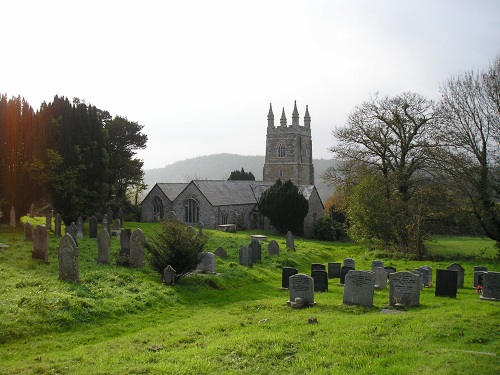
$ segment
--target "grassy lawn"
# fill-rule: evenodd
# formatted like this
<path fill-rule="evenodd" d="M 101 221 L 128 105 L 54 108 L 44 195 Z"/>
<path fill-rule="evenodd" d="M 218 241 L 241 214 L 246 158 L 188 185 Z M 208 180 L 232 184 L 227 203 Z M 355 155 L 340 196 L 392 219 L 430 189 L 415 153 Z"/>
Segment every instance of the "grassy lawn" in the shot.
<path fill-rule="evenodd" d="M 56 249 L 59 239 L 50 234 L 48 264 L 31 259 L 32 243 L 24 241 L 22 229 L 0 226 L 0 242 L 9 246 L 0 250 L 0 374 L 7 374 L 242 374 L 343 374 L 353 372 L 363 374 L 455 374 L 498 373 L 500 366 L 500 302 L 481 301 L 473 288 L 473 265 L 484 265 L 493 271 L 500 271 L 500 265 L 491 241 L 465 237 L 439 237 L 429 244 L 432 262 L 385 258 L 381 251 L 367 251 L 357 244 L 326 242 L 296 239 L 296 252 L 286 251 L 284 237 L 268 235 L 280 244 L 280 257 L 267 256 L 267 244 L 263 243 L 263 262 L 248 268 L 238 265 L 239 247 L 249 243 L 251 232 L 227 233 L 205 230 L 208 240 L 205 250 L 213 252 L 220 245 L 228 251 L 228 259 L 217 258 L 217 275 L 200 275 L 182 279 L 175 287 L 163 285 L 158 274 L 148 268 L 132 269 L 116 266 L 114 262 L 119 250 L 119 240 L 112 240 L 111 265 L 96 265 L 97 244 L 95 239 L 79 239 L 79 264 L 81 284 L 59 282 Z M 456 260 L 465 268 L 465 287 L 460 289 L 456 299 L 435 297 L 433 288 L 425 288 L 421 293 L 421 306 L 393 314 L 380 313 L 388 304 L 389 289 L 375 292 L 373 308 L 342 305 L 343 287 L 330 279 L 329 292 L 315 294 L 316 307 L 299 310 L 287 307 L 288 292 L 280 290 L 282 265 L 295 266 L 302 273 L 310 274 L 310 264 L 340 261 L 347 257 L 356 258 L 356 269 L 370 269 L 372 259 L 383 259 L 386 266 L 394 266 L 399 270 L 409 270 L 424 264 L 443 269 Z M 125 223 L 129 229 L 141 228 L 150 237 L 159 226 L 155 223 Z M 318 323 L 308 324 L 310 317 L 315 317 Z"/>

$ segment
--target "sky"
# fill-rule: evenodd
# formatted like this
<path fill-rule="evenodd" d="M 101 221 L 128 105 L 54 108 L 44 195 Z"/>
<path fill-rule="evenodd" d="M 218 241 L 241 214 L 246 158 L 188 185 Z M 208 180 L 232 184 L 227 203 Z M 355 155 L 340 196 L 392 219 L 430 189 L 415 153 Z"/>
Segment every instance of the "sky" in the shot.
<path fill-rule="evenodd" d="M 336 143 L 331 132 L 337 127 L 345 126 L 348 116 L 356 107 L 377 93 L 381 96 L 394 96 L 406 91 L 416 92 L 437 101 L 440 88 L 448 79 L 468 71 L 486 69 L 500 53 L 500 1 L 496 0 L 275 0 L 189 0 L 163 1 L 141 0 L 32 1 L 16 0 L 0 4 L 0 27 L 2 31 L 0 46 L 0 93 L 24 97 L 36 111 L 44 101 L 49 103 L 55 95 L 82 99 L 98 108 L 141 124 L 148 137 L 147 149 L 136 152 L 146 169 L 160 168 L 181 160 L 219 153 L 233 153 L 243 155 L 264 155 L 268 110 L 271 102 L 277 126 L 283 107 L 290 125 L 293 107 L 296 100 L 302 126 L 306 104 L 310 112 L 314 158 L 332 158 L 327 149 Z"/>

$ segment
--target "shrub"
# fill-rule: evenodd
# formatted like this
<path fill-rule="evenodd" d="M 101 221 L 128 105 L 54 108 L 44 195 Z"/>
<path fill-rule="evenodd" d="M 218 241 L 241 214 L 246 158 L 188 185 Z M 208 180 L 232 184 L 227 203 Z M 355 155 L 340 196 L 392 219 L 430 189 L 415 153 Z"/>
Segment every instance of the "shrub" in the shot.
<path fill-rule="evenodd" d="M 163 270 L 169 265 L 174 268 L 178 277 L 180 277 L 194 270 L 200 262 L 203 250 L 206 240 L 205 238 L 201 238 L 191 232 L 179 221 L 175 219 L 164 219 L 161 224 L 161 231 L 159 232 L 145 243 L 145 248 L 148 255 L 148 261 L 152 268 L 163 275 Z"/>
<path fill-rule="evenodd" d="M 316 221 L 314 229 L 315 237 L 320 240 L 326 240 L 330 241 L 339 240 L 345 240 L 346 236 L 344 228 L 342 224 L 334 220 L 330 217 L 322 217 Z"/>

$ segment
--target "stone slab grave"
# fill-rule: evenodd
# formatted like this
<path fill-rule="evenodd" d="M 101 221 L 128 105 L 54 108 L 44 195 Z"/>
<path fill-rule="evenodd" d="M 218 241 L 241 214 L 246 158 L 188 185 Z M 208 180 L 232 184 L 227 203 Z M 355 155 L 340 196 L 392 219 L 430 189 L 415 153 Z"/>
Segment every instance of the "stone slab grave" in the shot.
<path fill-rule="evenodd" d="M 253 251 L 250 247 L 245 245 L 240 248 L 239 255 L 239 264 L 248 267 L 252 267 L 253 265 Z"/>
<path fill-rule="evenodd" d="M 221 224 L 216 226 L 219 231 L 231 233 L 237 233 L 236 224 Z"/>
<path fill-rule="evenodd" d="M 97 263 L 100 264 L 109 264 L 110 262 L 110 237 L 109 233 L 105 230 L 102 230 L 99 234 L 97 239 L 98 247 L 98 252 Z"/>
<path fill-rule="evenodd" d="M 70 234 L 75 240 L 76 238 L 77 232 L 77 228 L 75 223 L 73 222 L 72 221 L 71 225 L 66 227 L 65 230 L 65 234 Z"/>
<path fill-rule="evenodd" d="M 449 270 L 454 270 L 458 272 L 457 285 L 458 288 L 463 288 L 464 286 L 464 281 L 465 271 L 463 267 L 460 264 L 456 263 L 452 263 L 451 265 L 446 268 Z"/>
<path fill-rule="evenodd" d="M 130 240 L 130 265 L 136 267 L 144 267 L 144 261 L 145 257 L 144 248 L 144 244 L 146 240 L 145 236 L 142 230 L 138 228 L 131 233 Z"/>
<path fill-rule="evenodd" d="M 42 225 L 38 225 L 34 231 L 34 248 L 32 254 L 32 258 L 41 260 L 48 263 L 48 232 L 46 227 Z"/>
<path fill-rule="evenodd" d="M 266 242 L 268 239 L 268 237 L 264 235 L 251 235 L 251 240 L 255 240 L 254 239 L 262 242 Z"/>
<path fill-rule="evenodd" d="M 204 252 L 200 254 L 200 262 L 197 267 L 196 270 L 197 273 L 208 274 L 212 273 L 216 273 L 216 261 L 215 254 L 210 252 Z"/>
<path fill-rule="evenodd" d="M 97 238 L 98 226 L 97 222 L 97 218 L 95 216 L 91 216 L 89 220 L 89 238 Z"/>
<path fill-rule="evenodd" d="M 33 241 L 34 239 L 34 230 L 33 225 L 29 222 L 25 222 L 24 227 L 24 239 L 27 241 Z"/>
<path fill-rule="evenodd" d="M 433 275 L 433 271 L 432 267 L 425 265 L 417 268 L 417 270 L 419 270 L 422 272 L 423 276 L 423 281 L 424 287 L 432 287 Z"/>
<path fill-rule="evenodd" d="M 488 271 L 487 267 L 485 266 L 474 266 L 473 270 L 474 272 L 474 285 L 473 283 L 474 288 L 477 288 L 478 284 L 479 276 Z"/>
<path fill-rule="evenodd" d="M 289 289 L 289 278 L 294 275 L 298 274 L 298 270 L 296 268 L 290 267 L 283 267 L 282 270 L 282 284 L 281 289 Z"/>
<path fill-rule="evenodd" d="M 262 254 L 262 247 L 260 241 L 256 239 L 252 239 L 250 244 L 248 245 L 249 247 L 252 251 L 252 263 L 259 263 L 261 262 Z"/>
<path fill-rule="evenodd" d="M 279 256 L 280 251 L 279 246 L 279 245 L 276 240 L 271 240 L 268 245 L 268 254 L 271 256 Z"/>
<path fill-rule="evenodd" d="M 391 305 L 399 304 L 407 307 L 418 306 L 420 305 L 420 277 L 412 272 L 404 271 L 389 274 L 389 301 Z"/>
<path fill-rule="evenodd" d="M 376 267 L 372 270 L 374 277 L 374 288 L 378 290 L 381 290 L 386 289 L 387 285 L 387 276 L 385 271 L 382 267 L 378 266 L 380 267 Z"/>
<path fill-rule="evenodd" d="M 436 269 L 436 275 L 435 296 L 456 298 L 458 285 L 458 271 L 452 270 Z"/>
<path fill-rule="evenodd" d="M 341 263 L 335 262 L 329 262 L 328 265 L 328 277 L 331 279 L 336 278 L 340 278 L 341 270 Z"/>
<path fill-rule="evenodd" d="M 326 270 L 316 269 L 311 272 L 311 277 L 313 278 L 314 282 L 314 292 L 328 292 L 328 276 Z"/>
<path fill-rule="evenodd" d="M 163 271 L 162 279 L 163 283 L 167 284 L 168 285 L 175 285 L 175 277 L 176 273 L 175 269 L 172 268 L 172 266 L 168 265 Z"/>
<path fill-rule="evenodd" d="M 119 238 L 119 237 L 121 230 L 121 224 L 119 219 L 114 219 L 111 231 L 110 236 L 117 238 Z"/>
<path fill-rule="evenodd" d="M 56 250 L 57 252 L 59 264 L 59 279 L 63 281 L 68 281 L 76 283 L 79 283 L 79 276 L 78 261 L 79 251 L 75 241 L 73 237 L 68 233 L 62 237 Z"/>
<path fill-rule="evenodd" d="M 46 213 L 46 227 L 48 231 L 51 231 L 52 229 L 52 212 L 50 211 Z"/>
<path fill-rule="evenodd" d="M 418 269 L 413 269 L 415 270 L 409 272 L 412 272 L 418 275 L 420 279 L 420 284 L 419 282 L 420 290 L 423 290 L 424 286 L 423 279 L 423 275 L 422 271 Z"/>
<path fill-rule="evenodd" d="M 62 233 L 61 230 L 61 224 L 62 222 L 61 217 L 59 213 L 57 213 L 55 217 L 55 221 L 54 226 L 55 224 L 54 230 L 54 234 L 59 237 L 60 237 Z"/>
<path fill-rule="evenodd" d="M 294 237 L 293 235 L 289 230 L 286 234 L 285 238 L 286 242 L 286 248 L 290 250 L 295 250 Z"/>
<path fill-rule="evenodd" d="M 351 258 L 346 258 L 345 260 L 344 258 L 343 265 L 345 267 L 352 267 L 350 268 L 355 269 L 355 260 Z"/>
<path fill-rule="evenodd" d="M 304 274 L 297 274 L 289 277 L 289 299 L 286 303 L 293 308 L 302 308 L 316 305 L 315 304 L 314 299 L 314 279 Z"/>
<path fill-rule="evenodd" d="M 345 279 L 343 299 L 343 304 L 355 305 L 359 305 L 367 307 L 373 307 L 373 297 L 375 280 L 373 272 L 369 271 L 360 271 L 352 270 L 346 275 Z"/>
<path fill-rule="evenodd" d="M 500 272 L 495 272 L 489 271 L 483 274 L 483 290 L 482 294 L 480 298 L 484 300 L 500 301 Z"/>
<path fill-rule="evenodd" d="M 345 282 L 345 278 L 349 271 L 354 270 L 356 270 L 352 267 L 346 266 L 342 266 L 341 269 L 340 280 L 340 284 L 342 284 L 342 286 Z"/>
<path fill-rule="evenodd" d="M 110 232 L 110 220 L 107 214 L 104 214 L 102 218 L 102 229 L 106 229 L 109 234 Z"/>

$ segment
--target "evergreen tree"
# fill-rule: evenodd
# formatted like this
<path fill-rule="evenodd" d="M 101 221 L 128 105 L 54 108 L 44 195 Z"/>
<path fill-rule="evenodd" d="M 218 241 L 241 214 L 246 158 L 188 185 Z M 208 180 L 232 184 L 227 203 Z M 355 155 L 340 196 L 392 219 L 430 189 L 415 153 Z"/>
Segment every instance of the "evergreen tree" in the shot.
<path fill-rule="evenodd" d="M 229 180 L 248 180 L 255 181 L 255 176 L 251 173 L 253 172 L 245 172 L 243 166 L 241 170 L 241 171 L 236 170 L 232 171 L 228 179 Z"/>

